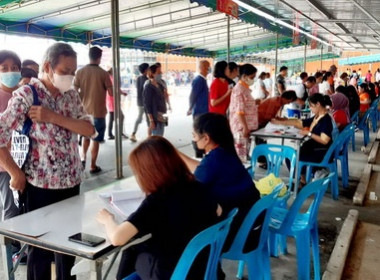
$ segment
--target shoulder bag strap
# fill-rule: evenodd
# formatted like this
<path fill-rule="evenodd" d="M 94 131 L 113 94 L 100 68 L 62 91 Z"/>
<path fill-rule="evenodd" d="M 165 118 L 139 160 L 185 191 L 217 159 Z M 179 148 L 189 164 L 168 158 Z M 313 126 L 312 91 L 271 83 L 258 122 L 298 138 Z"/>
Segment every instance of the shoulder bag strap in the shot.
<path fill-rule="evenodd" d="M 28 117 L 25 121 L 23 128 L 21 133 L 25 135 L 29 135 L 29 133 L 33 123 L 31 119 Z M 33 105 L 37 106 L 41 104 L 40 103 L 38 99 L 38 94 L 34 86 L 32 85 L 27 85 L 31 88 L 33 95 Z"/>

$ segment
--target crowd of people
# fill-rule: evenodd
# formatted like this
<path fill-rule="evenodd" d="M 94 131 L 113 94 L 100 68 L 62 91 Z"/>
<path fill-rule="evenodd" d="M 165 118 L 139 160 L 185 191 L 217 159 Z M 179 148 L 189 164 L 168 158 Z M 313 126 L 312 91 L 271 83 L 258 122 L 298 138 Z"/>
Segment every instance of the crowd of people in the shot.
<path fill-rule="evenodd" d="M 354 73 L 343 73 L 337 78 L 337 69 L 333 64 L 328 71 L 318 72 L 311 76 L 304 72 L 300 74 L 301 84 L 294 89 L 288 89 L 286 83 L 288 67 L 282 66 L 273 84 L 269 73 L 262 72 L 256 79 L 257 69 L 251 64 L 238 65 L 233 62 L 220 61 L 212 66 L 208 60 L 201 60 L 199 64 L 199 75 L 192 80 L 187 113 L 193 117 L 193 144 L 197 160 L 182 153 L 163 137 L 168 120 L 166 113 L 171 109 L 167 84 L 164 79 L 160 63 L 139 65 L 140 76 L 136 80 L 138 114 L 130 139 L 135 142 L 139 125 L 145 116 L 148 126 L 148 138 L 140 143 L 129 155 L 129 164 L 142 190 L 146 196 L 140 207 L 121 224 L 117 223 L 112 213 L 104 209 L 98 213 L 97 219 L 103 225 L 111 243 L 116 246 L 124 245 L 133 237 L 152 233 L 152 239 L 124 251 L 116 279 L 121 279 L 136 271 L 142 279 L 169 279 L 179 258 L 188 242 L 199 232 L 227 215 L 234 207 L 239 209 L 223 249 L 227 251 L 246 214 L 261 196 L 243 164 L 249 159 L 250 133 L 270 123 L 296 126 L 307 139 L 301 148 L 300 160 L 320 162 L 334 139 L 334 129 L 342 130 L 350 122 L 350 118 L 357 110 L 364 114 L 379 93 L 379 84 L 373 82 L 368 74 L 365 82 L 358 82 L 359 76 Z M 77 55 L 69 44 L 57 43 L 47 49 L 40 68 L 35 61 L 27 60 L 22 63 L 15 52 L 6 50 L 0 51 L 0 196 L 3 209 L 3 219 L 8 219 L 79 194 L 82 170 L 86 167 L 86 154 L 91 146 L 90 173 L 95 174 L 102 170 L 97 164 L 99 144 L 104 141 L 106 130 L 106 113 L 111 114 L 107 137 L 114 139 L 112 128 L 114 117 L 112 71 L 107 72 L 99 66 L 103 54 L 100 48 L 92 47 L 89 52 L 89 64 L 77 71 Z M 57 279 L 77 279 L 69 273 L 75 261 L 74 257 L 29 246 L 27 254 L 27 272 L 29 280 L 50 279 L 52 260 L 56 265 Z M 31 147 L 23 166 L 17 166 L 9 150 L 12 133 L 21 129 L 29 119 L 33 122 L 29 136 Z M 294 110 L 310 109 L 311 116 L 301 119 L 287 118 L 286 108 Z M 205 259 L 200 258 L 191 272 L 193 279 L 202 279 Z M 255 248 L 261 228 L 256 226 L 249 237 L 247 250 Z M 214 79 L 209 87 L 207 76 L 212 71 Z M 224 279 L 224 274 L 220 266 L 218 270 L 219 279 Z M 20 197 L 17 205 L 14 198 L 15 190 Z M 265 143 L 263 139 L 257 139 L 256 144 Z M 37 92 L 37 106 L 33 92 Z M 15 250 L 19 249 L 19 244 L 14 243 Z"/>

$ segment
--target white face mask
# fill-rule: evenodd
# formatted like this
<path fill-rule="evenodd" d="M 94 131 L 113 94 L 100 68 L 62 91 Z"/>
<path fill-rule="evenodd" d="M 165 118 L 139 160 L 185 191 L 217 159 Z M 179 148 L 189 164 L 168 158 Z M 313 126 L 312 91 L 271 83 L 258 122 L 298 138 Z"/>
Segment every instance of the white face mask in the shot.
<path fill-rule="evenodd" d="M 252 86 L 254 84 L 255 80 L 253 79 L 249 79 L 251 78 L 247 77 L 246 76 L 245 81 L 249 86 Z"/>
<path fill-rule="evenodd" d="M 53 79 L 52 84 L 59 90 L 61 94 L 63 94 L 69 90 L 72 86 L 74 78 L 74 75 L 61 75 L 54 73 L 53 74 Z"/>

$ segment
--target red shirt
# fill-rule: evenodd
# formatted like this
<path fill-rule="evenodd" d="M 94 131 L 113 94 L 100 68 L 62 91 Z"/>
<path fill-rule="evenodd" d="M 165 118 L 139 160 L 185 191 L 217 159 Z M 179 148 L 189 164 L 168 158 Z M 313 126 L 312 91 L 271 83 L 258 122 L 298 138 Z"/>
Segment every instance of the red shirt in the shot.
<path fill-rule="evenodd" d="M 360 101 L 360 102 L 367 101 L 367 103 L 370 99 L 370 97 L 368 93 L 364 92 L 359 95 Z M 370 108 L 370 104 L 360 104 L 360 112 L 365 112 Z"/>
<path fill-rule="evenodd" d="M 345 114 L 344 110 L 337 110 L 337 111 L 333 113 L 333 117 L 336 123 L 337 124 L 340 131 L 348 124 L 348 119 L 346 113 Z"/>
<path fill-rule="evenodd" d="M 219 78 L 215 78 L 212 83 L 210 87 L 209 102 L 209 112 L 218 113 L 224 115 L 226 115 L 226 113 L 230 103 L 230 95 L 226 98 L 220 103 L 216 106 L 212 106 L 211 104 L 211 100 L 214 99 L 214 100 L 218 99 L 224 95 L 228 91 L 228 87 L 229 85 L 227 81 L 223 81 Z"/>

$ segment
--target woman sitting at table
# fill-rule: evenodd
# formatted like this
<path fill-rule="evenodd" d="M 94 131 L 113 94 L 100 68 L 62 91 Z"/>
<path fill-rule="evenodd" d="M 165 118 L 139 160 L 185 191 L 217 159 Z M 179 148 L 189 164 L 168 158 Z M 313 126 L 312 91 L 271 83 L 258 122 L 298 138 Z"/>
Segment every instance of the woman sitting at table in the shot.
<path fill-rule="evenodd" d="M 196 179 L 208 186 L 211 191 L 212 195 L 221 206 L 224 214 L 229 213 L 233 208 L 237 207 L 239 211 L 232 224 L 231 229 L 225 244 L 225 248 L 229 248 L 235 235 L 247 213 L 254 204 L 260 197 L 260 195 L 253 182 L 248 172 L 245 168 L 237 155 L 234 145 L 234 140 L 226 117 L 222 115 L 214 113 L 206 113 L 195 119 L 193 127 L 193 138 L 198 148 L 205 150 L 205 156 L 200 162 L 189 157 L 183 154 L 180 154 L 189 168 L 194 174 Z M 257 238 L 253 234 L 249 248 L 254 248 L 256 245 Z"/>
<path fill-rule="evenodd" d="M 317 93 L 310 97 L 309 98 L 309 103 L 310 109 L 314 115 L 314 117 L 303 120 L 281 120 L 273 119 L 271 123 L 277 124 L 293 126 L 301 129 L 300 134 L 308 136 L 307 140 L 303 144 L 300 149 L 300 161 L 311 162 L 321 162 L 323 159 L 328 149 L 332 142 L 333 124 L 333 120 L 329 114 L 327 106 L 332 106 L 330 96 Z M 300 182 L 302 184 L 306 183 L 304 175 L 306 170 L 302 170 Z"/>
<path fill-rule="evenodd" d="M 130 166 L 142 190 L 147 196 L 138 209 L 124 222 L 120 224 L 116 223 L 113 215 L 105 209 L 101 210 L 98 215 L 98 221 L 105 225 L 107 235 L 113 246 L 121 246 L 125 244 L 132 238 L 138 234 L 140 236 L 151 233 L 153 237 L 146 242 L 132 247 L 124 251 L 116 279 L 121 279 L 136 271 L 142 280 L 159 279 L 169 279 L 185 247 L 193 237 L 201 231 L 217 222 L 217 210 L 218 206 L 206 188 L 196 181 L 194 177 L 178 154 L 175 148 L 164 138 L 154 135 L 143 142 L 130 153 L 129 160 Z M 203 270 L 197 265 L 192 271 L 197 275 L 191 275 L 191 279 L 203 279 Z M 218 213 L 222 213 L 219 206 Z"/>

